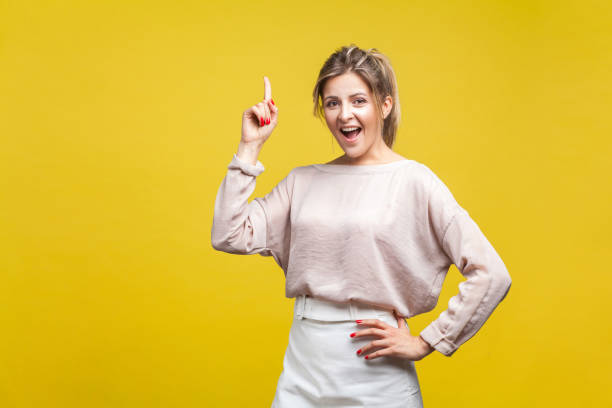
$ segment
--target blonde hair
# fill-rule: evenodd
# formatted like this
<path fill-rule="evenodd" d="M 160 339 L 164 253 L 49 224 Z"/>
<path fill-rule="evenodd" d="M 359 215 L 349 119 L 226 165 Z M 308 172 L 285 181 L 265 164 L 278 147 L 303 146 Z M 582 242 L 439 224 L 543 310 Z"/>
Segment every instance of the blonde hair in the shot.
<path fill-rule="evenodd" d="M 327 80 L 348 72 L 355 72 L 368 84 L 373 94 L 375 105 L 381 119 L 384 114 L 382 109 L 385 96 L 391 96 L 393 102 L 391 110 L 387 117 L 383 120 L 383 128 L 382 133 L 383 139 L 389 148 L 393 148 L 400 119 L 400 108 L 397 81 L 389 59 L 375 48 L 364 50 L 353 44 L 337 49 L 325 62 L 319 73 L 313 92 L 314 115 L 322 120 L 325 118 L 322 93 Z"/>

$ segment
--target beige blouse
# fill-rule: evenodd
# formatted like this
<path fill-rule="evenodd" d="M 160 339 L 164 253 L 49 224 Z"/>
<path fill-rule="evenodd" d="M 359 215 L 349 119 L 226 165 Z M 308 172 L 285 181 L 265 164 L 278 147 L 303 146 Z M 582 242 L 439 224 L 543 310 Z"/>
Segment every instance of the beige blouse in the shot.
<path fill-rule="evenodd" d="M 444 183 L 424 164 L 407 159 L 384 164 L 364 165 L 315 164 L 293 168 L 267 195 L 248 201 L 255 187 L 256 179 L 265 169 L 259 160 L 255 165 L 242 161 L 234 154 L 216 197 L 211 238 L 213 249 L 235 254 L 258 254 L 272 257 L 284 272 L 286 279 L 286 298 L 293 298 L 302 294 L 337 302 L 357 301 L 396 311 L 401 316 L 408 318 L 434 309 L 450 265 L 454 264 L 467 280 L 459 284 L 459 292 L 449 300 L 448 308 L 420 333 L 423 339 L 444 355 L 451 356 L 459 346 L 475 334 L 506 295 L 511 285 L 511 278 L 501 258 L 465 209 L 460 206 Z"/>

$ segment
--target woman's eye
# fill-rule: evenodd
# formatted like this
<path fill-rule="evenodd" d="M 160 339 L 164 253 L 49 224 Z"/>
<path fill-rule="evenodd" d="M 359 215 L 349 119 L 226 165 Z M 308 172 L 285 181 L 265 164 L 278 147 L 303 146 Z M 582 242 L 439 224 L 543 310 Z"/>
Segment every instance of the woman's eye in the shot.
<path fill-rule="evenodd" d="M 326 105 L 326 107 L 332 107 L 337 105 L 337 101 L 329 101 Z M 367 100 L 366 100 L 362 98 L 355 100 L 355 102 L 362 104 L 367 102 Z"/>

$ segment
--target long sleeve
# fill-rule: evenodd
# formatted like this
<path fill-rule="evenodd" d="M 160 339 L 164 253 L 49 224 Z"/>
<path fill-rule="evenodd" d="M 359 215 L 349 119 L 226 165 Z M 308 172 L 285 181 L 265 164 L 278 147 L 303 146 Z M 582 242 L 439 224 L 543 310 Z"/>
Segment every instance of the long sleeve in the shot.
<path fill-rule="evenodd" d="M 280 181 L 267 195 L 248 201 L 255 188 L 256 178 L 265 170 L 263 165 L 259 160 L 255 165 L 242 161 L 235 154 L 228 166 L 228 171 L 219 188 L 216 196 L 211 236 L 212 246 L 217 250 L 229 253 L 249 255 L 258 253 L 263 256 L 273 256 L 279 265 L 285 269 L 288 249 L 290 197 L 287 184 L 289 176 Z"/>
<path fill-rule="evenodd" d="M 466 210 L 459 205 L 447 187 L 435 174 L 431 173 L 433 177 L 428 202 L 429 221 L 434 234 L 443 251 L 449 257 L 449 267 L 452 262 L 467 280 L 459 284 L 459 292 L 449 300 L 448 309 L 442 312 L 438 318 L 421 331 L 420 336 L 438 351 L 446 356 L 451 356 L 459 346 L 471 338 L 479 330 L 508 292 L 512 282 L 509 274 L 501 258 Z"/>

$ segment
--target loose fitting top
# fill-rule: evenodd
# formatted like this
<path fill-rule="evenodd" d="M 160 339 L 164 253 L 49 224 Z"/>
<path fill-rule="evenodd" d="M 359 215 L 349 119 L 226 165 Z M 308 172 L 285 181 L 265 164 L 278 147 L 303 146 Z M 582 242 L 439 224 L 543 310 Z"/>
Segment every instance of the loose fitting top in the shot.
<path fill-rule="evenodd" d="M 314 164 L 294 168 L 265 196 L 248 201 L 255 187 L 257 177 L 265 170 L 259 159 L 255 165 L 241 160 L 234 154 L 216 197 L 211 238 L 213 249 L 235 254 L 258 254 L 272 257 L 284 272 L 286 280 L 286 298 L 293 298 L 302 294 L 335 302 L 355 301 L 395 310 L 398 315 L 407 318 L 432 310 L 436 306 L 443 282 L 451 264 L 455 264 L 466 280 L 459 284 L 459 292 L 449 300 L 448 308 L 420 333 L 421 337 L 443 355 L 450 356 L 463 343 L 475 334 L 506 295 L 511 285 L 511 278 L 501 258 L 465 209 L 460 206 L 444 183 L 425 164 L 408 159 L 383 164 L 363 165 Z"/>

